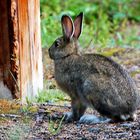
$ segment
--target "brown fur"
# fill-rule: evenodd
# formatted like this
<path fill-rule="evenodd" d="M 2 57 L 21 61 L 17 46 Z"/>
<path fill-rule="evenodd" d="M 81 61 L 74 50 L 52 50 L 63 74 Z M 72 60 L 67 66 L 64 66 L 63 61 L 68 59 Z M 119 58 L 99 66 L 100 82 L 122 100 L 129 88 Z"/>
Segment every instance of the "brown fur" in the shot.
<path fill-rule="evenodd" d="M 111 59 L 101 55 L 97 54 L 86 54 L 82 55 L 78 54 L 78 50 L 79 46 L 77 40 L 82 30 L 78 29 L 75 37 L 73 34 L 66 37 L 67 32 L 63 33 L 63 37 L 58 38 L 49 49 L 49 53 L 50 57 L 54 60 L 55 68 L 55 78 L 57 83 L 63 91 L 64 91 L 71 97 L 72 103 L 72 115 L 67 119 L 72 120 L 79 120 L 82 115 L 83 115 L 85 111 L 88 106 L 95 108 L 99 113 L 110 118 L 114 120 L 126 120 L 131 119 L 139 105 L 140 100 L 140 96 L 137 89 L 135 84 L 132 79 L 124 68 L 115 62 Z M 81 13 L 76 17 L 79 18 L 79 28 L 81 28 L 83 14 Z M 70 17 L 66 15 L 62 17 L 65 22 L 72 22 Z M 62 23 L 62 28 L 70 28 Z M 78 22 L 76 19 L 76 24 Z"/>

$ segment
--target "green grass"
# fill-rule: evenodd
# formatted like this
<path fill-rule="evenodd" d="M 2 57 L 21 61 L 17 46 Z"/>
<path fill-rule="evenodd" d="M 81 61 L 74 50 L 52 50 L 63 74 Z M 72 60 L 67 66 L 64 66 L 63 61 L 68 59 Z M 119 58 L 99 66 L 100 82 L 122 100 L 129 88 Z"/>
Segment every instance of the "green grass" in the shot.
<path fill-rule="evenodd" d="M 46 89 L 48 90 L 43 90 L 40 92 L 39 93 L 37 98 L 36 99 L 37 102 L 42 103 L 46 102 L 51 103 L 55 103 L 63 101 L 66 101 L 68 98 L 69 97 L 60 90 L 58 89 Z"/>
<path fill-rule="evenodd" d="M 64 119 L 65 116 L 63 116 L 61 120 L 59 122 L 57 121 L 52 121 L 51 119 L 48 125 L 48 129 L 51 135 L 55 135 L 59 133 L 61 129 L 62 125 L 62 123 Z M 57 125 L 56 126 L 56 124 L 57 124 Z"/>

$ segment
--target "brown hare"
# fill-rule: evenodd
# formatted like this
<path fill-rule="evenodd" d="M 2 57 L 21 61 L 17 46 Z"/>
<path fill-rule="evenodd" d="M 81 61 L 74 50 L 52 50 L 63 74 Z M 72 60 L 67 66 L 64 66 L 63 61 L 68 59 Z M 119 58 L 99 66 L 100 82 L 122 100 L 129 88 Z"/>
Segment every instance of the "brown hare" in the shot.
<path fill-rule="evenodd" d="M 101 115 L 109 118 L 116 121 L 134 120 L 136 117 L 136 109 L 138 108 L 140 101 L 140 95 L 133 80 L 132 79 L 124 68 L 109 58 L 99 54 L 80 54 L 78 51 L 79 46 L 78 39 L 81 33 L 82 25 L 83 13 L 80 13 L 73 22 L 70 16 L 64 14 L 61 19 L 62 28 L 63 32 L 63 36 L 56 39 L 52 45 L 49 49 L 49 54 L 50 58 L 54 60 L 55 70 L 55 79 L 60 88 L 70 96 L 71 98 L 72 113 L 70 115 L 66 115 L 66 121 L 78 121 L 84 113 L 87 107 L 91 107 L 97 110 Z"/>

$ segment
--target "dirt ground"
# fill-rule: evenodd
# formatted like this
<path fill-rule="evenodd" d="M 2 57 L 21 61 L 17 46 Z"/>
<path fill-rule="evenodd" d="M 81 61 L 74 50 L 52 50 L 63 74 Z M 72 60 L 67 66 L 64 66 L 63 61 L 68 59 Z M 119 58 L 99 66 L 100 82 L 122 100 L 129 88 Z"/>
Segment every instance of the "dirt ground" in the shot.
<path fill-rule="evenodd" d="M 80 124 L 75 122 L 73 123 L 67 123 L 69 124 L 63 123 L 61 124 L 60 120 L 59 120 L 52 122 L 49 120 L 50 112 L 54 114 L 60 115 L 61 118 L 63 112 L 65 112 L 70 111 L 70 107 L 61 106 L 51 106 L 44 104 L 45 105 L 40 105 L 38 112 L 39 113 L 29 114 L 24 114 L 24 116 L 19 115 L 17 116 L 8 116 L 7 114 L 7 118 L 2 122 L 1 120 L 0 131 L 0 139 L 3 140 L 26 140 L 24 139 L 31 140 L 67 140 L 65 139 L 74 140 L 120 140 L 118 139 L 125 140 L 139 140 L 140 138 L 140 108 L 137 113 L 138 114 L 138 118 L 137 120 L 132 122 L 112 123 L 100 123 L 88 125 L 86 124 Z M 87 113 L 93 114 L 97 116 L 99 116 L 99 114 L 94 110 L 95 111 L 88 110 Z M 59 127 L 60 124 L 60 129 Z"/>
<path fill-rule="evenodd" d="M 16 114 L 0 114 L 0 140 L 57 140 L 63 140 L 67 139 L 72 140 L 107 140 L 105 139 L 112 140 L 140 140 L 140 108 L 137 112 L 138 117 L 136 121 L 131 122 L 111 123 L 97 123 L 89 125 L 87 124 L 80 124 L 76 122 L 72 123 L 67 123 L 69 124 L 64 123 L 62 119 L 60 119 L 53 121 L 49 117 L 56 113 L 61 118 L 63 113 L 70 111 L 70 106 L 61 105 L 63 106 L 49 104 L 45 103 L 46 104 L 34 104 L 38 111 L 30 112 L 23 111 Z M 116 61 L 125 67 L 129 72 L 132 76 L 136 82 L 137 86 L 140 92 L 140 50 L 130 49 L 122 49 L 116 48 L 111 50 L 109 49 L 105 49 L 99 53 L 108 55 L 112 57 Z M 48 54 L 47 49 L 43 49 L 43 54 L 44 76 L 44 80 L 48 79 L 54 81 L 53 76 L 53 66 L 52 61 L 48 58 Z M 100 116 L 95 110 L 88 109 L 86 113 L 91 114 L 95 114 L 93 115 Z M 5 107 L 0 106 L 1 111 Z M 91 52 L 91 50 L 87 50 L 87 52 Z M 111 51 L 111 54 L 107 53 Z M 92 50 L 93 52 L 96 50 Z"/>

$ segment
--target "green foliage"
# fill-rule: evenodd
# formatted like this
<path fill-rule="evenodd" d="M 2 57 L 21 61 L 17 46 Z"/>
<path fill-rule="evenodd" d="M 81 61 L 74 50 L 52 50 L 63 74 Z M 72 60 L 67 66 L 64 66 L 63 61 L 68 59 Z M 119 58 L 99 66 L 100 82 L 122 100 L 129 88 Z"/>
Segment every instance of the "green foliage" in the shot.
<path fill-rule="evenodd" d="M 61 122 L 55 122 L 50 120 L 48 128 L 49 132 L 53 135 L 55 135 L 59 133 L 62 126 L 62 122 L 63 122 L 65 116 L 63 116 L 61 120 L 59 121 Z"/>
<path fill-rule="evenodd" d="M 108 47 L 117 46 L 131 46 L 138 47 L 140 44 L 140 37 L 138 36 L 138 32 L 136 29 L 135 32 L 130 32 L 129 34 L 125 34 L 124 29 L 129 28 L 128 22 L 129 23 L 140 23 L 140 13 L 139 15 L 140 7 L 140 3 L 139 1 L 127 0 L 82 0 L 84 1 L 78 0 L 69 0 L 65 1 L 59 0 L 41 0 L 41 19 L 42 41 L 42 46 L 45 47 L 49 47 L 56 38 L 61 35 L 61 26 L 60 22 L 61 16 L 65 13 L 71 15 L 73 19 L 79 12 L 83 11 L 85 15 L 84 22 L 83 34 L 80 38 L 80 43 L 81 43 L 83 47 L 87 47 L 95 45 L 96 46 L 105 47 L 110 46 Z"/>
<path fill-rule="evenodd" d="M 63 92 L 58 89 L 47 89 L 49 90 L 44 90 L 40 92 L 36 100 L 36 101 L 40 103 L 47 102 L 53 102 L 64 101 L 65 100 L 65 96 L 67 96 L 63 93 L 61 93 Z"/>

